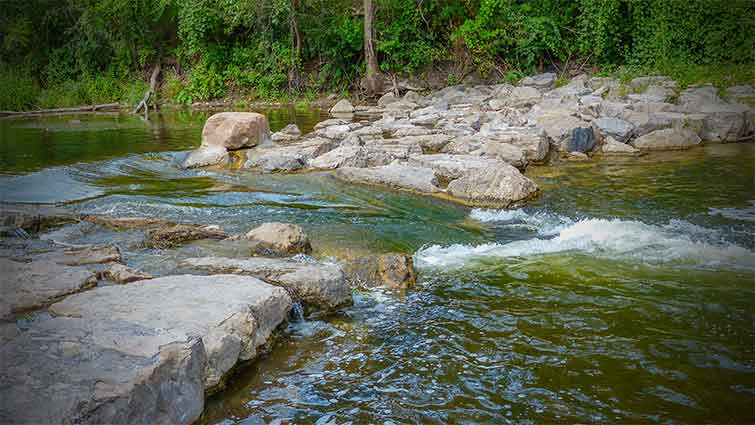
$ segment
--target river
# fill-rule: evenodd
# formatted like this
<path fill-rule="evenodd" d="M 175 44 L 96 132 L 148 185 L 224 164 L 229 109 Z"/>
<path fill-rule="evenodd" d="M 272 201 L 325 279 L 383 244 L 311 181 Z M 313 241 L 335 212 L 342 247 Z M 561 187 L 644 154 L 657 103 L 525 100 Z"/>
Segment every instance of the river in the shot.
<path fill-rule="evenodd" d="M 525 208 L 509 211 L 470 209 L 435 199 L 344 184 L 323 173 L 282 176 L 239 171 L 179 170 L 174 164 L 181 152 L 196 147 L 207 112 L 171 112 L 153 115 L 150 123 L 131 116 L 107 114 L 0 120 L 0 196 L 3 201 L 64 204 L 77 212 L 131 216 L 154 216 L 182 222 L 217 224 L 233 234 L 270 220 L 302 224 L 313 241 L 315 257 L 326 258 L 370 252 L 404 251 L 413 253 L 421 277 L 416 289 L 401 293 L 379 290 L 354 292 L 354 304 L 327 318 L 312 315 L 289 325 L 266 356 L 235 376 L 226 390 L 210 398 L 200 424 L 491 423 L 753 423 L 755 414 L 755 143 L 712 145 L 685 151 L 530 168 L 527 173 L 543 190 L 538 200 Z M 113 242 L 123 249 L 126 263 L 158 276 L 176 272 L 181 258 L 209 255 L 244 255 L 205 240 L 169 252 L 142 248 L 138 232 L 111 232 L 82 222 L 50 231 L 41 237 L 68 244 Z M 325 115 L 316 110 L 290 108 L 266 111 L 274 131 L 294 121 L 306 132 Z"/>

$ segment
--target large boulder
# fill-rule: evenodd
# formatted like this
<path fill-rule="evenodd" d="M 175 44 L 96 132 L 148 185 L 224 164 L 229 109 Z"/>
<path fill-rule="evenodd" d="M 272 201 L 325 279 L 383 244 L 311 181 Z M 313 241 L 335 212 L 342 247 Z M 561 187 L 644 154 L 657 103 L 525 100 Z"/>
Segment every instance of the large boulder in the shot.
<path fill-rule="evenodd" d="M 244 235 L 243 239 L 250 241 L 254 243 L 253 252 L 265 255 L 294 255 L 300 253 L 311 253 L 312 247 L 309 238 L 300 226 L 288 223 L 271 222 L 265 223 L 253 229 Z"/>
<path fill-rule="evenodd" d="M 339 115 L 340 114 L 345 115 L 354 113 L 354 107 L 348 99 L 342 99 L 335 104 L 330 110 L 331 114 Z"/>
<path fill-rule="evenodd" d="M 516 168 L 502 162 L 498 167 L 490 167 L 467 174 L 450 182 L 447 187 L 448 194 L 468 205 L 481 206 L 487 206 L 499 208 L 506 208 L 519 205 L 536 196 L 538 189 L 535 183 L 520 173 Z"/>
<path fill-rule="evenodd" d="M 229 150 L 248 148 L 267 143 L 270 139 L 270 132 L 267 118 L 263 114 L 248 112 L 223 112 L 212 115 L 206 122 L 202 132 L 202 147 L 213 147 L 222 148 Z"/>
<path fill-rule="evenodd" d="M 0 300 L 0 320 L 8 320 L 19 314 L 43 307 L 64 297 L 96 286 L 97 280 L 95 273 L 83 267 L 73 267 L 58 264 L 52 261 L 33 261 L 26 263 L 18 262 L 0 258 L 0 290 L 3 294 Z"/>
<path fill-rule="evenodd" d="M 662 129 L 650 133 L 634 140 L 631 144 L 636 148 L 643 150 L 675 150 L 688 149 L 701 143 L 701 138 L 695 132 L 685 129 Z"/>
<path fill-rule="evenodd" d="M 256 358 L 262 345 L 266 343 L 275 328 L 286 320 L 292 305 L 291 298 L 284 289 L 267 284 L 253 277 L 230 275 L 204 276 L 178 275 L 153 279 L 147 284 L 103 287 L 73 296 L 51 306 L 50 311 L 57 316 L 79 318 L 92 322 L 126 322 L 124 333 L 110 341 L 120 347 L 119 351 L 132 351 L 152 355 L 159 353 L 152 350 L 144 352 L 136 343 L 139 339 L 131 340 L 139 330 L 148 333 L 170 333 L 173 341 L 187 341 L 200 336 L 206 360 L 201 376 L 204 390 L 213 390 L 222 384 L 224 379 L 237 363 Z M 103 378 L 111 391 L 127 392 L 129 388 L 106 374 Z M 47 382 L 52 386 L 58 382 Z M 95 338 L 103 337 L 95 334 Z"/>
<path fill-rule="evenodd" d="M 394 144 L 372 144 L 367 146 L 342 146 L 314 159 L 309 161 L 308 165 L 312 168 L 317 169 L 333 169 L 341 167 L 356 167 L 360 168 L 381 166 L 389 164 L 396 160 L 401 160 L 405 159 L 412 153 L 421 153 L 421 149 L 418 145 Z"/>
<path fill-rule="evenodd" d="M 212 257 L 186 259 L 182 264 L 214 273 L 226 273 L 248 275 L 253 276 L 273 285 L 284 287 L 296 298 L 308 305 L 326 309 L 331 309 L 348 303 L 351 299 L 350 289 L 344 273 L 339 266 L 332 264 L 305 262 L 301 262 L 289 259 L 262 258 L 256 257 L 243 260 L 239 259 Z"/>
<path fill-rule="evenodd" d="M 118 423 L 189 424 L 197 420 L 203 411 L 204 401 L 203 368 L 207 360 L 202 339 L 159 326 L 148 327 L 118 320 L 61 317 L 37 322 L 29 329 L 7 342 L 0 345 L 0 383 L 0 424 L 113 424 Z M 130 301 L 125 299 L 122 306 L 128 306 Z"/>

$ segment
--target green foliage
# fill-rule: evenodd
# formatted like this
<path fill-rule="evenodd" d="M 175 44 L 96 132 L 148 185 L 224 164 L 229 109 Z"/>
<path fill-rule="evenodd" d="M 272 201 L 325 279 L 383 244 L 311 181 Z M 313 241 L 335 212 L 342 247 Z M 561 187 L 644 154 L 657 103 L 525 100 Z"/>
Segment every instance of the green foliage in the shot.
<path fill-rule="evenodd" d="M 40 91 L 39 87 L 29 73 L 21 70 L 9 69 L 4 67 L 0 67 L 0 110 L 21 110 L 30 109 L 34 107 Z"/>
<path fill-rule="evenodd" d="M 229 96 L 280 100 L 291 96 L 313 98 L 321 91 L 343 91 L 357 87 L 364 70 L 362 1 L 347 0 L 99 0 L 19 1 L 4 2 L 0 20 L 0 100 L 8 108 L 31 108 L 46 105 L 58 106 L 103 101 L 137 102 L 154 62 L 164 63 L 162 98 L 185 103 Z M 455 70 L 447 79 L 452 84 L 473 65 L 480 74 L 515 82 L 525 75 L 555 64 L 559 71 L 574 63 L 599 65 L 607 73 L 627 74 L 651 70 L 676 77 L 683 85 L 706 78 L 722 83 L 749 78 L 748 64 L 755 64 L 755 3 L 751 0 L 376 0 L 377 12 L 374 23 L 376 48 L 383 72 L 417 75 L 438 64 Z M 298 23 L 299 44 L 294 22 Z"/>

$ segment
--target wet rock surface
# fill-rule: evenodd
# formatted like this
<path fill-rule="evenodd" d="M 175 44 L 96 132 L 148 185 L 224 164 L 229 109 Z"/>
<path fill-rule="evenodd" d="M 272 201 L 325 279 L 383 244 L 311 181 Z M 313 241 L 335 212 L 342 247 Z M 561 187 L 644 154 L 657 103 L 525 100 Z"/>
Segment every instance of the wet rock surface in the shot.
<path fill-rule="evenodd" d="M 283 287 L 290 291 L 293 296 L 306 304 L 323 309 L 331 309 L 349 303 L 351 299 L 349 286 L 343 271 L 339 266 L 332 264 L 309 262 L 302 262 L 290 259 L 259 258 L 239 259 L 211 257 L 186 259 L 184 265 L 215 273 L 229 273 L 247 275 L 256 277 L 274 285 Z"/>
<path fill-rule="evenodd" d="M 311 243 L 309 238 L 301 227 L 294 224 L 273 222 L 271 223 L 265 223 L 253 229 L 244 235 L 243 239 L 252 242 L 252 253 L 257 255 L 280 256 L 288 256 L 301 253 L 306 254 L 311 253 L 312 249 Z"/>
<path fill-rule="evenodd" d="M 344 263 L 344 269 L 350 280 L 353 285 L 366 288 L 381 287 L 386 287 L 396 289 L 404 289 L 413 287 L 416 282 L 417 276 L 412 257 L 406 254 L 400 253 L 388 253 L 376 255 L 367 255 L 345 260 Z"/>
<path fill-rule="evenodd" d="M 148 232 L 146 246 L 159 249 L 166 249 L 189 242 L 202 239 L 212 239 L 219 240 L 227 238 L 227 234 L 216 226 L 207 226 L 188 224 L 179 224 L 177 225 L 155 229 Z"/>

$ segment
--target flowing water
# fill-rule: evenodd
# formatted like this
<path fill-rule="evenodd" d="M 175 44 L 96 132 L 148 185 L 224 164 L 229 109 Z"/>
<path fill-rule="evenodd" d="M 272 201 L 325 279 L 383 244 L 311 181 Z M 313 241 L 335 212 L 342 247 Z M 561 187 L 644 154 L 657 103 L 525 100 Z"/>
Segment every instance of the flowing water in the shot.
<path fill-rule="evenodd" d="M 150 124 L 129 116 L 91 115 L 0 121 L 0 195 L 5 201 L 65 204 L 76 211 L 124 216 L 154 216 L 184 222 L 215 224 L 237 233 L 269 220 L 296 222 L 305 227 L 315 244 L 314 257 L 326 258 L 372 251 L 412 251 L 421 274 L 417 288 L 403 293 L 378 291 L 354 293 L 354 304 L 328 319 L 314 315 L 293 321 L 265 358 L 237 375 L 226 390 L 210 398 L 201 424 L 490 423 L 754 423 L 755 415 L 755 144 L 716 145 L 683 152 L 532 168 L 527 172 L 542 188 L 542 197 L 526 208 L 509 211 L 470 209 L 434 199 L 340 184 L 326 173 L 288 176 L 265 176 L 239 171 L 178 170 L 173 163 L 187 150 L 196 147 L 206 114 L 182 112 L 157 115 Z M 144 250 L 139 233 L 106 231 L 87 224 L 74 224 L 43 234 L 44 238 L 68 244 L 113 242 L 123 248 L 128 264 L 157 275 L 175 272 L 180 258 L 199 255 L 244 255 L 214 242 L 200 242 L 172 251 Z M 292 110 L 267 111 L 273 130 L 295 121 L 307 132 L 321 118 L 318 111 Z"/>

